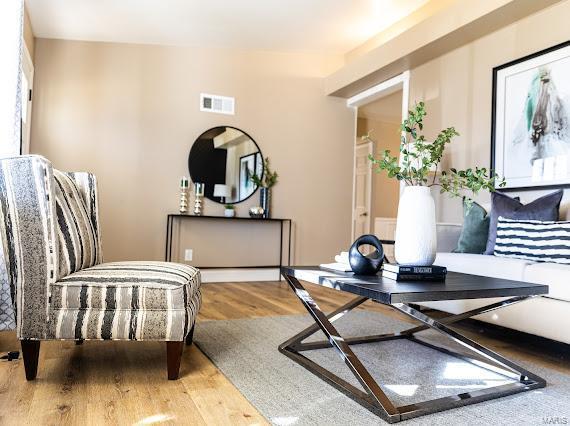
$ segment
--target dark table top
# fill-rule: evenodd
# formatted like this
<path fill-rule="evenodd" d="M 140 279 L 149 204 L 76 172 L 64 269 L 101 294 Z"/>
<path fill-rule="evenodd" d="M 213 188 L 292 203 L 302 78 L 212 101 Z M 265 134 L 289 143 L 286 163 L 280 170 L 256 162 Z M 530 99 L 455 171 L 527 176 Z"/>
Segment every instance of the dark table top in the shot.
<path fill-rule="evenodd" d="M 448 272 L 445 282 L 395 281 L 378 275 L 374 276 L 359 276 L 352 273 L 342 273 L 322 269 L 318 266 L 286 266 L 281 268 L 281 272 L 301 280 L 366 297 L 384 304 L 469 299 L 522 296 L 548 294 L 548 286 L 546 285 L 472 275 Z"/>

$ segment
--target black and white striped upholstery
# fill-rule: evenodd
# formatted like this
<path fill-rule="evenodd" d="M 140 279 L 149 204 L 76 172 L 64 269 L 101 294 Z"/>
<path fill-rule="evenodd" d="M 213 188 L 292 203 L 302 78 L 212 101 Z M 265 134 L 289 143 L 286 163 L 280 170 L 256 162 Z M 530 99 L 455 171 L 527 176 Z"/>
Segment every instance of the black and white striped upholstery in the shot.
<path fill-rule="evenodd" d="M 8 281 L 16 299 L 17 317 L 17 334 L 20 339 L 94 339 L 183 341 L 194 325 L 201 302 L 199 270 L 189 266 L 163 262 L 129 262 L 101 263 L 101 239 L 98 215 L 96 179 L 92 174 L 80 172 L 74 173 L 54 172 L 49 161 L 39 156 L 21 156 L 0 160 L 0 233 L 6 268 L 3 278 Z"/>
<path fill-rule="evenodd" d="M 116 262 L 102 264 L 73 273 L 55 283 L 52 290 L 51 301 L 57 325 L 55 338 L 65 338 L 71 334 L 77 339 L 177 340 L 183 340 L 190 328 L 189 318 L 195 318 L 201 302 L 199 272 L 193 267 L 181 264 L 160 262 Z"/>
<path fill-rule="evenodd" d="M 494 256 L 517 258 L 540 262 L 548 262 L 570 264 L 570 222 L 560 222 L 529 220 L 516 220 L 499 217 L 497 227 L 497 237 L 494 252 Z"/>
<path fill-rule="evenodd" d="M 45 339 L 49 334 L 49 308 L 48 301 L 50 288 L 56 279 L 57 262 L 56 221 L 53 171 L 50 163 L 40 156 L 20 156 L 12 158 L 8 158 L 0 160 L 0 216 L 0 232 L 7 276 L 16 306 L 16 329 L 19 339 Z"/>
<path fill-rule="evenodd" d="M 77 185 L 71 176 L 63 172 L 54 169 L 56 210 L 58 227 L 57 228 L 59 254 L 58 278 L 64 277 L 70 274 L 95 265 L 100 262 L 99 249 L 96 239 L 95 231 L 84 200 Z"/>

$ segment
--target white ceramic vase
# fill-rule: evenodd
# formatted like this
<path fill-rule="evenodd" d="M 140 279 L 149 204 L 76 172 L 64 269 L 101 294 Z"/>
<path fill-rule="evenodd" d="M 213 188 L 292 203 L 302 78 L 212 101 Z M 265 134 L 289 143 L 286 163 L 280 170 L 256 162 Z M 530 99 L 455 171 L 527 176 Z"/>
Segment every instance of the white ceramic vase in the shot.
<path fill-rule="evenodd" d="M 411 265 L 428 266 L 433 264 L 435 260 L 437 243 L 436 228 L 435 204 L 429 188 L 422 186 L 406 186 L 400 198 L 398 209 L 395 240 L 395 250 L 394 254 L 396 262 L 403 265 Z"/>

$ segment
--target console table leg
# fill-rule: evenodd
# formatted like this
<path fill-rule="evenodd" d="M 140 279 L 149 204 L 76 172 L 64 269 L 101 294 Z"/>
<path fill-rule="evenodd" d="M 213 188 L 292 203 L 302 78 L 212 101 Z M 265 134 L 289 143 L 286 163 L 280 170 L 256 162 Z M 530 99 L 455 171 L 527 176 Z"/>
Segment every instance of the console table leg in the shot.
<path fill-rule="evenodd" d="M 165 245 L 165 261 L 168 261 L 169 243 L 169 234 L 170 220 L 171 220 L 170 216 L 167 216 L 166 237 L 165 235 L 166 242 Z"/>
<path fill-rule="evenodd" d="M 289 222 L 288 227 L 289 225 L 288 232 L 288 262 L 287 266 L 291 266 L 291 247 L 292 229 L 292 222 L 290 219 Z"/>
<path fill-rule="evenodd" d="M 279 253 L 279 281 L 282 281 L 281 269 L 282 265 L 283 253 L 283 221 L 281 221 L 280 224 L 280 234 Z"/>

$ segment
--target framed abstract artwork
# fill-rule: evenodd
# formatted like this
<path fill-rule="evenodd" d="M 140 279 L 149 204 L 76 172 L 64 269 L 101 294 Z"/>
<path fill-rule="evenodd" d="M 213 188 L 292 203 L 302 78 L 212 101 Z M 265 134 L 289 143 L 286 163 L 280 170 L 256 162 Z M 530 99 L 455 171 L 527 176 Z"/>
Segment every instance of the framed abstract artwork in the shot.
<path fill-rule="evenodd" d="M 251 177 L 254 173 L 256 169 L 255 166 L 255 159 L 257 154 L 253 153 L 240 157 L 239 182 L 239 186 L 238 190 L 240 198 L 245 198 L 250 196 L 256 189 L 255 184 L 251 181 Z"/>
<path fill-rule="evenodd" d="M 505 178 L 506 184 L 505 189 L 514 189 L 570 185 L 570 41 L 502 65 L 493 69 L 492 141 L 491 164 L 497 174 Z"/>
<path fill-rule="evenodd" d="M 255 168 L 257 176 L 258 176 L 262 177 L 263 175 L 264 170 L 263 169 L 263 160 L 262 156 L 260 152 L 257 152 L 255 158 Z"/>

